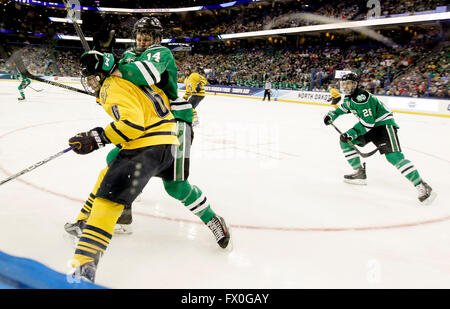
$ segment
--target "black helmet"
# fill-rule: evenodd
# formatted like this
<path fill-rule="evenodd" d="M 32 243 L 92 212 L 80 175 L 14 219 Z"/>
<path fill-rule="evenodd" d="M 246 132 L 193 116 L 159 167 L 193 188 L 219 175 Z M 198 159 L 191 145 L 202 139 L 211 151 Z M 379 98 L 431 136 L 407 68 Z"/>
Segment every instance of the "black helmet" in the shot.
<path fill-rule="evenodd" d="M 159 20 L 155 17 L 143 17 L 134 24 L 133 31 L 134 36 L 138 33 L 143 33 L 156 34 L 160 36 L 163 30 L 163 28 Z"/>
<path fill-rule="evenodd" d="M 347 80 L 351 80 L 356 82 L 360 81 L 359 80 L 358 76 L 354 73 L 348 73 L 344 75 L 341 80 L 343 81 Z"/>
<path fill-rule="evenodd" d="M 359 83 L 359 79 L 356 73 L 346 73 L 342 78 L 340 82 L 340 90 L 344 95 L 349 96 L 353 94 L 357 88 Z M 344 84 L 349 84 L 344 82 L 346 82 L 347 81 L 352 81 L 351 87 L 344 87 Z"/>

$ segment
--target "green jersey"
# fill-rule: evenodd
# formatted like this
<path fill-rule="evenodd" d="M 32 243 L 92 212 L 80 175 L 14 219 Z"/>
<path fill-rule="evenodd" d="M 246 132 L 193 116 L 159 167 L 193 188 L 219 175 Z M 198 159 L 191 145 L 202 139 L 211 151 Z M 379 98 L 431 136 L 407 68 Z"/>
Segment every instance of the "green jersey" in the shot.
<path fill-rule="evenodd" d="M 160 45 L 152 45 L 146 49 L 143 53 L 139 54 L 134 48 L 128 50 L 123 54 L 123 58 L 119 62 L 118 68 L 123 78 L 139 86 L 149 86 L 153 84 L 162 90 L 170 100 L 171 109 L 175 118 L 192 124 L 193 115 L 192 105 L 177 99 L 178 98 L 177 69 L 173 55 L 169 49 Z"/>
<path fill-rule="evenodd" d="M 143 53 L 139 54 L 133 49 L 128 50 L 124 53 L 123 57 L 119 62 L 118 68 L 121 73 L 123 78 L 139 86 L 148 86 L 154 84 L 159 88 L 163 90 L 170 100 L 174 100 L 178 97 L 177 74 L 177 69 L 173 55 L 169 49 L 160 45 L 152 45 L 146 49 Z"/>
<path fill-rule="evenodd" d="M 344 101 L 339 108 L 337 108 L 335 112 L 336 118 L 344 114 L 352 112 L 360 121 L 354 125 L 353 129 L 357 132 L 358 136 L 364 135 L 366 133 L 372 128 L 384 125 L 391 125 L 399 129 L 399 126 L 394 122 L 393 114 L 389 109 L 384 106 L 384 104 L 367 91 L 358 88 L 351 96 L 344 98 Z"/>

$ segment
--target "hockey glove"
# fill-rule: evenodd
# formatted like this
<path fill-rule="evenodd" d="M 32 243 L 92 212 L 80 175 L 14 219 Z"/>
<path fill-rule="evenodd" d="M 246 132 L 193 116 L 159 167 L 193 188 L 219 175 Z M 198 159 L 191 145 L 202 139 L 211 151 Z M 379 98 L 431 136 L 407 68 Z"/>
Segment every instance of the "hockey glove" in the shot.
<path fill-rule="evenodd" d="M 86 132 L 80 133 L 69 139 L 69 145 L 72 146 L 76 145 L 77 147 L 72 150 L 78 154 L 82 154 L 82 155 L 90 153 L 93 151 L 105 146 L 107 144 L 111 143 L 105 135 L 103 128 L 98 127 Z"/>
<path fill-rule="evenodd" d="M 324 123 L 325 125 L 329 125 L 339 116 L 333 111 L 329 111 L 325 117 L 324 118 Z"/>
<path fill-rule="evenodd" d="M 353 129 L 351 129 L 346 132 L 340 135 L 340 141 L 344 143 L 347 143 L 352 141 L 356 139 L 357 137 L 357 132 Z"/>
<path fill-rule="evenodd" d="M 101 52 L 105 52 L 112 53 L 113 51 L 113 47 L 115 43 L 115 30 L 101 29 L 93 35 L 94 47 L 93 49 Z"/>
<path fill-rule="evenodd" d="M 108 76 L 116 69 L 117 65 L 113 53 L 103 53 L 93 50 L 94 51 L 85 52 L 81 57 L 80 61 L 83 68 L 83 75 L 95 75 L 98 73 L 102 73 Z"/>

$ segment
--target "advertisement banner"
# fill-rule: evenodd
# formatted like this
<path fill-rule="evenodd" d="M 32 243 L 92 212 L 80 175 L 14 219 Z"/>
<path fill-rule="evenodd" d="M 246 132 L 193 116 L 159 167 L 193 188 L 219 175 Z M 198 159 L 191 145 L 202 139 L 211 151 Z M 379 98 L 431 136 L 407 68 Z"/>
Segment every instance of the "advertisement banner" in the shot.
<path fill-rule="evenodd" d="M 251 95 L 249 96 L 256 94 L 257 92 L 261 92 L 262 88 L 241 87 L 222 86 L 220 85 L 207 85 L 204 87 L 206 92 L 217 93 L 229 94 L 244 95 Z"/>

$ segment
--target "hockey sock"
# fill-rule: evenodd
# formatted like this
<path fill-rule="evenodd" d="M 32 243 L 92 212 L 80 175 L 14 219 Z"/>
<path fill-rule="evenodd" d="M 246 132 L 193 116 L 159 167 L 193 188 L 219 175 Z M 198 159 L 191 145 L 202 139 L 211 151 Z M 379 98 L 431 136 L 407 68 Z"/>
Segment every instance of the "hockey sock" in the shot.
<path fill-rule="evenodd" d="M 201 219 L 204 223 L 208 223 L 215 215 L 208 202 L 206 197 L 198 187 L 194 185 L 190 185 L 188 181 L 168 181 L 164 180 L 163 182 L 167 193 L 172 197 L 176 199 L 181 201 L 189 210 Z"/>
<path fill-rule="evenodd" d="M 26 97 L 24 95 L 24 93 L 22 85 L 19 85 L 18 89 L 21 96 L 22 98 Z"/>
<path fill-rule="evenodd" d="M 85 227 L 79 240 L 77 246 L 73 260 L 73 267 L 86 264 L 93 261 L 97 262 L 101 255 L 107 248 L 114 232 L 114 227 L 125 206 L 102 198 L 95 198 L 94 205 Z"/>
<path fill-rule="evenodd" d="M 340 146 L 343 152 L 346 159 L 351 166 L 354 170 L 357 170 L 362 167 L 360 157 L 356 150 L 346 143 L 340 142 Z"/>
<path fill-rule="evenodd" d="M 399 170 L 402 175 L 404 176 L 415 186 L 419 185 L 422 181 L 422 180 L 417 170 L 413 164 L 409 160 L 405 159 L 404 155 L 400 152 L 392 152 L 394 153 L 390 153 L 386 154 L 386 159 Z"/>
<path fill-rule="evenodd" d="M 92 191 L 82 208 L 76 220 L 78 221 L 80 220 L 84 220 L 88 218 L 91 212 L 96 196 L 97 191 L 108 169 L 108 166 L 101 171 L 99 175 L 96 183 Z"/>
<path fill-rule="evenodd" d="M 198 123 L 198 117 L 197 113 L 195 109 L 193 109 L 193 118 L 192 122 L 194 123 Z"/>

